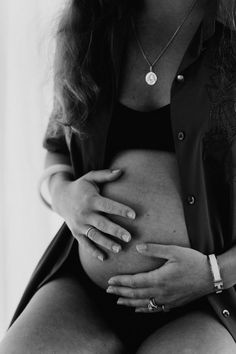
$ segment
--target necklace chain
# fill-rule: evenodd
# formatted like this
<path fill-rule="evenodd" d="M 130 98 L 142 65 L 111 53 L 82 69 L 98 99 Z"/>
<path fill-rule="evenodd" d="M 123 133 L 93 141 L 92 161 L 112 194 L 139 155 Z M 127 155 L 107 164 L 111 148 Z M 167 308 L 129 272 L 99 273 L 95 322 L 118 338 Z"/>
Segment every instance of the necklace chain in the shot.
<path fill-rule="evenodd" d="M 131 17 L 131 20 L 135 36 L 137 42 L 141 52 L 145 60 L 148 64 L 150 68 L 150 72 L 152 72 L 152 69 L 169 47 L 183 26 L 193 10 L 198 0 L 195 0 L 189 10 L 185 16 L 183 20 L 177 28 L 165 46 L 164 46 L 159 54 L 152 64 L 149 59 L 147 57 L 140 41 L 137 34 L 136 28 L 133 17 Z"/>

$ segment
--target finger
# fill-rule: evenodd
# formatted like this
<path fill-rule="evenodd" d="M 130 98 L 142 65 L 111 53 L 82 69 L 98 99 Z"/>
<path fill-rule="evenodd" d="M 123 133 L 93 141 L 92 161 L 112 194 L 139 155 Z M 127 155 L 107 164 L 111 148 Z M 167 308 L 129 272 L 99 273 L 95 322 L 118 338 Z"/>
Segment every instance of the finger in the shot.
<path fill-rule="evenodd" d="M 101 246 L 102 246 L 111 251 L 114 253 L 119 253 L 122 249 L 121 245 L 115 242 L 107 237 L 98 230 L 96 228 L 92 227 L 92 229 L 88 224 L 87 228 L 91 228 L 88 230 L 90 231 L 86 233 L 87 238 L 88 238 L 93 242 Z"/>
<path fill-rule="evenodd" d="M 150 310 L 146 307 L 138 307 L 140 308 L 136 308 L 135 311 L 135 312 L 140 313 L 149 313 L 151 314 L 160 312 L 162 312 L 156 309 Z"/>
<path fill-rule="evenodd" d="M 115 170 L 107 169 L 103 169 L 105 170 L 93 170 L 87 173 L 83 178 L 91 182 L 100 183 L 109 182 L 114 180 L 121 176 L 122 172 L 123 171 L 119 169 Z"/>
<path fill-rule="evenodd" d="M 144 244 L 140 244 L 136 245 L 136 248 L 138 252 L 146 256 L 153 257 L 168 259 L 171 259 L 175 257 L 179 252 L 181 247 L 173 245 L 164 245 L 153 243 L 146 243 Z"/>
<path fill-rule="evenodd" d="M 117 304 L 120 305 L 131 307 L 147 307 L 149 302 L 149 299 L 136 299 L 124 298 L 120 298 L 117 300 Z"/>
<path fill-rule="evenodd" d="M 136 308 L 135 311 L 136 312 L 141 312 L 150 313 L 157 312 L 155 313 L 160 312 L 158 313 L 163 312 L 169 312 L 172 309 L 170 308 L 165 305 L 164 310 L 164 311 L 162 310 L 164 309 L 155 309 L 155 308 L 151 310 L 148 307 L 148 303 L 147 306 L 141 306 Z"/>
<path fill-rule="evenodd" d="M 121 275 L 115 276 L 109 279 L 108 284 L 111 285 L 119 285 L 128 287 L 133 288 L 138 288 L 149 287 L 153 285 L 153 280 L 150 272 L 143 272 L 145 273 L 140 273 L 133 275 Z"/>
<path fill-rule="evenodd" d="M 98 210 L 99 211 L 104 212 L 108 214 L 116 215 L 128 218 L 134 220 L 136 215 L 135 216 L 135 211 L 131 208 L 118 202 L 112 200 L 104 197 L 99 196 L 95 198 L 94 199 L 94 208 Z"/>
<path fill-rule="evenodd" d="M 80 246 L 86 249 L 87 252 L 93 257 L 97 258 L 101 261 L 104 261 L 106 257 L 106 256 L 105 252 L 103 252 L 97 247 L 85 236 L 81 234 L 73 236 L 78 240 L 79 246 Z"/>
<path fill-rule="evenodd" d="M 144 289 L 135 289 L 124 287 L 119 287 L 109 286 L 106 291 L 106 292 L 126 298 L 137 299 L 142 299 L 149 298 L 153 296 L 152 290 L 150 288 Z"/>
<path fill-rule="evenodd" d="M 104 233 L 111 235 L 120 239 L 126 242 L 129 242 L 131 239 L 131 234 L 126 230 L 120 226 L 114 223 L 107 218 L 101 215 L 95 214 L 93 217 L 93 226 Z"/>

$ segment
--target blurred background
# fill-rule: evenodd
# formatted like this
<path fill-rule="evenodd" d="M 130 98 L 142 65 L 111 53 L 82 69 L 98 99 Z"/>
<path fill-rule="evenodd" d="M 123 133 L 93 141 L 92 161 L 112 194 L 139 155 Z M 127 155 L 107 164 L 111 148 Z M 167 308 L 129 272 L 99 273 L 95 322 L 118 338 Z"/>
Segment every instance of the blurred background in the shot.
<path fill-rule="evenodd" d="M 32 272 L 43 252 L 63 222 L 56 214 L 45 207 L 38 196 L 37 187 L 37 182 L 43 168 L 44 157 L 46 152 L 42 147 L 42 140 L 46 127 L 49 114 L 52 107 L 52 65 L 54 49 L 54 39 L 58 19 L 64 5 L 64 0 L 0 0 L 0 134 L 0 338 L 2 337 Z"/>

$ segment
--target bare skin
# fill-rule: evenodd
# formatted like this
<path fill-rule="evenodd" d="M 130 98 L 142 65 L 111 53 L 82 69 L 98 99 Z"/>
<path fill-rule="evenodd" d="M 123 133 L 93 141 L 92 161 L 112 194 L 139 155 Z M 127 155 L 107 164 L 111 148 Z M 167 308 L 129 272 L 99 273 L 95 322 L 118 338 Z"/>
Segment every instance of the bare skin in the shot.
<path fill-rule="evenodd" d="M 180 32 L 171 45 L 155 66 L 155 72 L 158 73 L 158 85 L 147 87 L 142 78 L 149 68 L 138 47 L 132 31 L 127 45 L 126 57 L 124 61 L 124 67 L 120 95 L 120 100 L 123 104 L 140 111 L 146 111 L 155 109 L 170 103 L 170 96 L 171 86 L 186 49 L 203 17 L 205 12 L 206 0 L 200 0 L 196 5 L 190 17 L 185 24 L 184 28 Z M 134 17 L 138 33 L 139 39 L 150 62 L 154 61 L 161 50 L 166 44 L 180 23 L 193 2 L 192 0 L 176 1 L 160 1 L 148 0 L 144 2 L 144 9 Z"/>
<path fill-rule="evenodd" d="M 177 245 L 184 247 L 191 247 L 185 222 L 180 190 L 180 185 L 176 158 L 175 154 L 164 151 L 140 150 L 129 150 L 118 154 L 114 157 L 111 163 L 111 168 L 121 168 L 123 172 L 122 176 L 118 180 L 107 183 L 101 188 L 101 194 L 105 197 L 131 206 L 136 212 L 136 220 L 131 220 L 117 216 L 108 216 L 111 220 L 129 230 L 132 236 L 131 241 L 127 243 L 120 241 L 120 251 L 117 253 L 109 252 L 105 261 L 101 262 L 94 257 L 90 257 L 83 245 L 79 245 L 79 252 L 81 264 L 86 272 L 93 281 L 102 288 L 106 289 L 110 277 L 120 274 L 134 274 L 159 268 L 165 261 L 163 259 L 143 257 L 136 249 L 136 245 L 145 242 L 154 242 L 162 244 Z M 92 240 L 97 238 L 96 229 L 92 229 L 87 237 Z"/>
<path fill-rule="evenodd" d="M 76 279 L 67 275 L 62 275 L 58 278 L 53 280 L 41 287 L 34 296 L 22 314 L 15 322 L 0 345 L 0 354 L 126 354 L 130 354 L 115 333 L 113 333 L 97 308 L 94 301 L 91 301 L 89 293 L 85 291 Z M 166 325 L 154 333 L 144 341 L 138 350 L 136 354 L 168 354 L 181 354 L 185 353 L 198 354 L 235 354 L 235 343 L 226 329 L 210 314 L 199 311 L 194 311 Z M 194 322 L 194 330 L 192 325 Z"/>
<path fill-rule="evenodd" d="M 35 295 L 25 310 L 10 329 L 0 347 L 0 354 L 39 354 L 66 353 L 71 354 L 128 353 L 117 337 L 108 327 L 90 299 L 90 295 L 77 280 L 67 275 L 45 284 Z M 169 51 L 158 64 L 157 69 L 159 73 L 159 85 L 148 89 L 143 86 L 141 76 L 146 67 L 145 63 L 138 52 L 136 44 L 132 37 L 127 44 L 127 64 L 124 70 L 120 98 L 120 102 L 138 110 L 151 110 L 166 104 L 170 102 L 170 88 L 180 62 L 186 48 L 203 16 L 204 10 L 203 1 L 199 1 L 199 8 L 194 10 L 192 18 Z M 162 353 L 175 354 L 189 353 L 194 354 L 231 354 L 235 353 L 235 342 L 223 325 L 212 315 L 198 311 L 191 312 L 159 329 L 143 342 L 137 353 L 142 354 Z M 140 15 L 137 15 L 137 22 L 141 40 L 150 58 L 154 58 L 176 27 L 192 0 L 173 1 L 169 0 L 144 0 L 145 7 Z M 147 19 L 151 21 L 145 26 Z M 156 44 L 153 48 L 154 39 Z"/>

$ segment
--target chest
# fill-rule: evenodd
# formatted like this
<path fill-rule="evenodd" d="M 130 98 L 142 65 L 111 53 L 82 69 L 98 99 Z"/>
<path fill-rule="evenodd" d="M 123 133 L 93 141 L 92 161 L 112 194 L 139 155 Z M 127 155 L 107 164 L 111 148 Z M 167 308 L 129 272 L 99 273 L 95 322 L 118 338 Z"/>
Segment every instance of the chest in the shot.
<path fill-rule="evenodd" d="M 163 32 L 163 28 L 151 28 L 139 38 L 131 26 L 129 33 L 122 64 L 119 97 L 121 103 L 137 110 L 146 111 L 155 109 L 170 103 L 171 97 L 171 90 L 172 84 L 185 53 L 202 19 L 203 15 L 202 11 L 195 12 L 190 20 L 178 33 L 178 34 L 158 60 L 152 69 L 157 74 L 157 83 L 152 86 L 146 84 L 145 77 L 150 69 L 149 65 L 143 54 L 145 55 L 150 63 L 153 63 L 159 56 L 173 34 L 173 26 L 172 31 L 167 29 Z M 144 53 L 142 51 L 139 44 L 141 44 Z"/>

